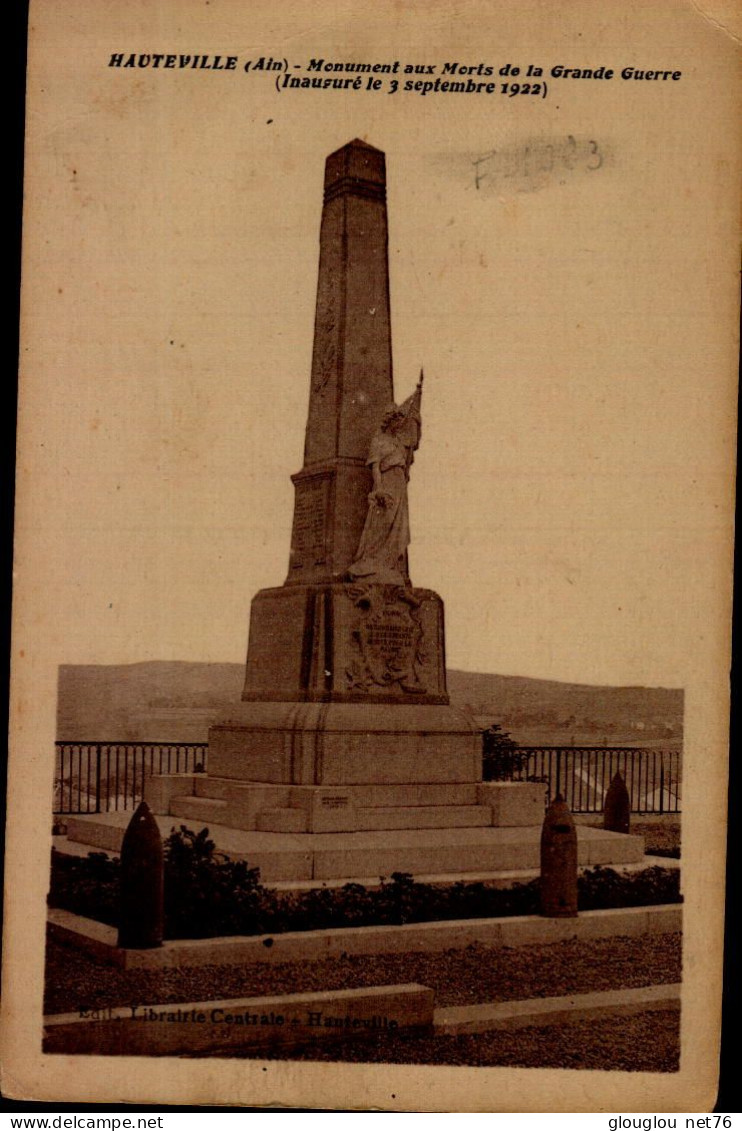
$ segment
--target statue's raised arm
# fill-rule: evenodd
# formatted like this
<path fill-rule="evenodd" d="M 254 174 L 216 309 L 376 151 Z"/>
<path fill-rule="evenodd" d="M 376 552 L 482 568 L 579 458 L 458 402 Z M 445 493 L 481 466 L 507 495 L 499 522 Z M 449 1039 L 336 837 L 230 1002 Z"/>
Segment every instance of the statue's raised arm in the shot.
<path fill-rule="evenodd" d="M 400 441 L 405 447 L 407 451 L 407 472 L 409 478 L 409 470 L 414 458 L 414 453 L 420 445 L 422 424 L 421 415 L 421 401 L 424 376 L 421 368 L 420 378 L 415 390 L 399 408 L 404 417 L 396 433 Z"/>

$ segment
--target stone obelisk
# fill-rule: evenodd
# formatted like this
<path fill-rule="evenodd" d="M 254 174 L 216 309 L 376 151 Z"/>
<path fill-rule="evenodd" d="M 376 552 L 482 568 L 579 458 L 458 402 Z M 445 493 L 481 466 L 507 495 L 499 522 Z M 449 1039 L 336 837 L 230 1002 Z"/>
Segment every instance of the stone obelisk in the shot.
<path fill-rule="evenodd" d="M 288 583 L 329 582 L 340 579 L 352 561 L 363 527 L 371 476 L 366 465 L 371 437 L 385 409 L 393 400 L 392 359 L 388 267 L 385 157 L 382 152 L 356 140 L 329 156 L 326 162 L 312 368 L 303 470 L 293 477 L 296 493 Z"/>
<path fill-rule="evenodd" d="M 313 355 L 303 469 L 293 476 L 295 502 L 288 575 L 283 586 L 258 592 L 252 603 L 244 701 L 395 702 L 447 705 L 442 601 L 429 590 L 400 591 L 392 587 L 350 585 L 348 573 L 356 555 L 367 515 L 372 478 L 368 460 L 372 438 L 393 401 L 385 163 L 384 153 L 356 139 L 326 158 Z"/>

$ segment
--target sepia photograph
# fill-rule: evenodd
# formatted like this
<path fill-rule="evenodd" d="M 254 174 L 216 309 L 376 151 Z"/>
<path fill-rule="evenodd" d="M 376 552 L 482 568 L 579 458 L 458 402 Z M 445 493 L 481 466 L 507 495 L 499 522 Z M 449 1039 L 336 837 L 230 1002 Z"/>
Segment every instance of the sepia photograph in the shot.
<path fill-rule="evenodd" d="M 739 146 L 739 40 L 722 21 L 673 0 L 652 6 L 468 4 L 460 21 L 443 5 L 327 5 L 321 19 L 306 2 L 243 9 L 180 0 L 36 5 L 30 21 L 2 1059 L 16 1097 L 87 1102 L 207 1103 L 434 1111 L 711 1110 L 719 1067 L 734 495 Z"/>

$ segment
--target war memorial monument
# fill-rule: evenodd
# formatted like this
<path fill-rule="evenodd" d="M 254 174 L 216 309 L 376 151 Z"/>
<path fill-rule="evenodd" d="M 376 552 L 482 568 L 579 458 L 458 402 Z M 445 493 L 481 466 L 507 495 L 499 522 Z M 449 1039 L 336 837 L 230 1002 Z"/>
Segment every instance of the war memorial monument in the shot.
<path fill-rule="evenodd" d="M 380 150 L 354 139 L 326 159 L 311 381 L 303 467 L 293 477 L 295 500 L 288 570 L 284 584 L 258 592 L 252 600 L 243 700 L 210 728 L 207 773 L 150 775 L 145 783 L 145 798 L 165 836 L 177 817 L 193 827 L 207 827 L 220 849 L 259 867 L 263 882 L 331 883 L 349 879 L 372 881 L 400 870 L 422 878 L 461 878 L 537 868 L 545 797 L 544 783 L 483 782 L 480 730 L 466 712 L 450 704 L 446 684 L 444 605 L 439 595 L 412 582 L 406 556 L 410 535 L 407 487 L 422 433 L 423 375 L 407 400 L 395 404 L 391 346 L 385 156 Z M 584 827 L 579 832 L 579 864 L 629 863 L 642 860 L 642 839 Z M 68 838 L 118 851 L 127 814 L 71 817 Z"/>

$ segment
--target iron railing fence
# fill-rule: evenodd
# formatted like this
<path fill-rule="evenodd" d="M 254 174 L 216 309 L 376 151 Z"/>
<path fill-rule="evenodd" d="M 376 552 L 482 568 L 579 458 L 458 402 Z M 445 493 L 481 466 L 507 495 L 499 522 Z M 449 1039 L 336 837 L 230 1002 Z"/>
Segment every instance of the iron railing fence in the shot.
<path fill-rule="evenodd" d="M 560 793 L 574 813 L 598 813 L 602 811 L 605 796 L 613 776 L 620 771 L 626 784 L 633 812 L 650 814 L 681 813 L 681 751 L 645 748 L 575 747 L 523 747 L 518 748 L 517 753 L 527 755 L 521 766 L 512 770 L 509 776 L 514 781 L 539 780 L 548 785 L 548 801 Z M 96 742 L 56 742 L 56 755 L 54 810 L 58 813 L 102 813 L 135 808 L 142 799 L 145 773 L 193 773 L 207 770 L 208 743 L 100 741 Z"/>
<path fill-rule="evenodd" d="M 54 812 L 59 813 L 102 813 L 136 808 L 142 798 L 145 773 L 191 773 L 205 770 L 208 747 L 207 743 L 121 741 L 117 742 L 56 742 Z"/>
<path fill-rule="evenodd" d="M 656 814 L 681 813 L 682 762 L 680 750 L 627 747 L 521 747 L 515 753 L 528 755 L 521 766 L 510 774 L 510 781 L 541 780 L 548 784 L 548 801 L 561 794 L 570 810 L 575 813 L 602 813 L 606 793 L 615 774 L 619 771 L 625 781 L 633 813 Z"/>

